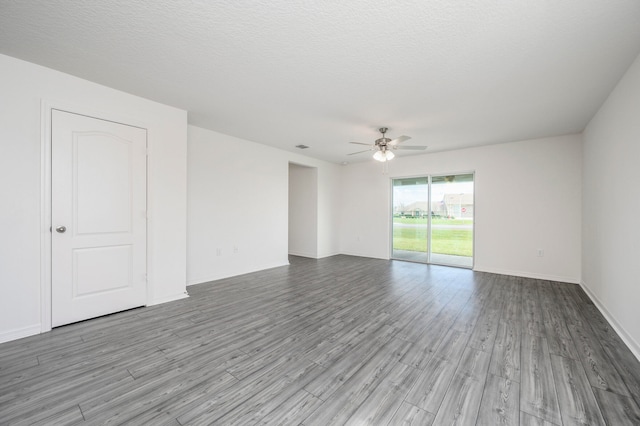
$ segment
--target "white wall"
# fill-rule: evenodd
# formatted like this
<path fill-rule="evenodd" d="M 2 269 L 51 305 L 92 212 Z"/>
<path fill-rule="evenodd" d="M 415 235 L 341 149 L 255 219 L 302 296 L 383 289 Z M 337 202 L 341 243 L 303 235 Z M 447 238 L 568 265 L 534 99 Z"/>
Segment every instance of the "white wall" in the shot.
<path fill-rule="evenodd" d="M 583 238 L 582 283 L 608 318 L 613 323 L 635 353 L 640 358 L 640 194 L 640 174 L 637 169 L 640 158 L 640 60 L 639 56 L 584 131 L 583 202 Z"/>
<path fill-rule="evenodd" d="M 289 164 L 288 223 L 288 253 L 306 257 L 316 258 L 318 250 L 318 228 L 317 213 L 318 201 L 317 197 L 318 189 L 317 168 Z"/>
<path fill-rule="evenodd" d="M 341 172 L 342 166 L 326 163 L 317 163 L 322 165 L 317 167 L 318 173 L 317 179 L 318 185 L 318 215 L 317 219 L 318 231 L 317 230 L 318 240 L 317 257 L 321 258 L 339 254 L 339 229 L 340 224 L 339 219 L 342 207 L 341 202 Z"/>
<path fill-rule="evenodd" d="M 148 256 L 149 304 L 158 303 L 184 297 L 186 273 L 186 112 L 124 93 L 59 72 L 6 56 L 0 54 L 0 174 L 0 194 L 2 201 L 0 212 L 0 223 L 5 224 L 0 243 L 0 342 L 40 332 L 41 323 L 41 277 L 45 271 L 41 271 L 41 238 L 49 230 L 41 225 L 41 159 L 41 100 L 109 117 L 117 117 L 126 122 L 134 121 L 148 129 L 149 160 L 148 209 L 150 214 Z"/>
<path fill-rule="evenodd" d="M 389 258 L 391 178 L 475 171 L 475 270 L 577 283 L 580 278 L 581 218 L 581 138 L 578 134 L 559 137 L 517 142 L 453 151 L 396 158 L 388 163 L 389 173 L 384 176 L 381 163 L 370 161 L 349 165 L 343 168 L 343 182 L 341 228 L 341 253 L 380 258 Z M 537 249 L 544 249 L 544 257 L 537 257 Z"/>
<path fill-rule="evenodd" d="M 336 199 L 339 166 L 193 126 L 189 126 L 188 164 L 188 284 L 194 284 L 288 264 L 288 183 L 290 162 L 315 168 L 317 172 L 317 213 L 318 229 L 317 254 L 321 257 L 337 253 L 338 244 L 337 228 L 332 226 L 336 221 L 337 204 Z"/>

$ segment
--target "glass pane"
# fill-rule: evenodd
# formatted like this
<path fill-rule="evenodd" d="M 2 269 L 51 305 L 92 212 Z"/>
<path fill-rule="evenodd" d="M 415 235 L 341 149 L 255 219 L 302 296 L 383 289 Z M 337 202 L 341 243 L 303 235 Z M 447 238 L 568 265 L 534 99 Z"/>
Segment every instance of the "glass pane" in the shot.
<path fill-rule="evenodd" d="M 427 263 L 428 219 L 429 210 L 428 199 L 428 177 L 421 178 L 393 179 L 393 234 L 392 257 L 396 259 Z"/>
<path fill-rule="evenodd" d="M 431 233 L 431 247 L 430 262 L 440 264 L 468 267 L 473 267 L 473 231 L 474 209 L 474 174 L 458 174 L 460 175 L 432 176 L 431 197 L 432 212 Z"/>

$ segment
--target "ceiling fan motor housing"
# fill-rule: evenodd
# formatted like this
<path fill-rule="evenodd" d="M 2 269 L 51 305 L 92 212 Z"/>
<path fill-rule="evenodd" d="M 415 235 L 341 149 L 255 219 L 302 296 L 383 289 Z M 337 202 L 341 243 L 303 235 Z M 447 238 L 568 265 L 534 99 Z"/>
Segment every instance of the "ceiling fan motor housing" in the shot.
<path fill-rule="evenodd" d="M 392 140 L 389 138 L 384 137 L 377 139 L 375 142 L 376 146 L 377 146 L 382 149 L 386 149 L 387 148 L 387 144 Z"/>
<path fill-rule="evenodd" d="M 382 137 L 376 140 L 375 144 L 380 150 L 385 151 L 387 148 L 387 144 L 392 140 L 389 138 L 385 137 L 386 132 L 388 131 L 388 127 L 382 127 L 378 130 L 382 133 Z"/>

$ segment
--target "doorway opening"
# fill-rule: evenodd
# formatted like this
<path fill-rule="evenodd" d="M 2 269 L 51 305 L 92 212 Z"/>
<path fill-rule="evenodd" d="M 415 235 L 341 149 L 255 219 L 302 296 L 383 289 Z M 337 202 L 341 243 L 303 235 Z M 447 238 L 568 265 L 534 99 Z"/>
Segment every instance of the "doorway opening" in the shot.
<path fill-rule="evenodd" d="M 318 230 L 318 222 L 317 213 L 318 209 L 317 168 L 289 163 L 288 236 L 288 254 L 311 258 L 317 258 Z"/>
<path fill-rule="evenodd" d="M 432 175 L 410 178 L 392 179 L 392 258 L 399 260 L 472 268 L 473 264 L 474 229 L 474 173 L 445 175 Z"/>

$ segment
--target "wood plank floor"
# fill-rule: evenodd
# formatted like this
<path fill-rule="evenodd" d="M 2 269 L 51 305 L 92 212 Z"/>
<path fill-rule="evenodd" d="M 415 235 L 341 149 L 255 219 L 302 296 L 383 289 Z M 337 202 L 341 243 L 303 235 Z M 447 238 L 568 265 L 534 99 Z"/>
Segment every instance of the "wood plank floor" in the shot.
<path fill-rule="evenodd" d="M 0 345 L 0 425 L 128 424 L 133 425 L 367 425 L 640 425 L 640 364 L 577 285 L 474 272 L 469 270 L 340 255 L 320 260 L 291 257 L 292 265 L 189 287 L 190 298 L 171 303 L 128 311 L 55 329 L 49 333 Z"/>

